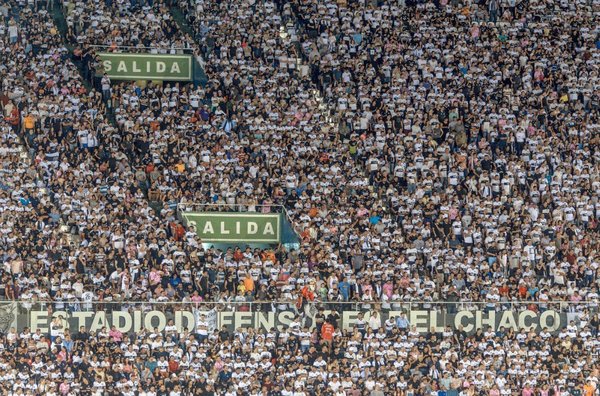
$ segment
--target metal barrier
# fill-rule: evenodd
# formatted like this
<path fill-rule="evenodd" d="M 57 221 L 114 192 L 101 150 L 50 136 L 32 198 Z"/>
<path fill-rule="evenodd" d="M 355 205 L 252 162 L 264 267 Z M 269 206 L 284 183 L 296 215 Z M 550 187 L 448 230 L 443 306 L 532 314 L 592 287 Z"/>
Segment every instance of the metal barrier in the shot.
<path fill-rule="evenodd" d="M 194 48 L 180 47 L 157 47 L 135 46 L 116 46 L 110 45 L 92 44 L 90 45 L 85 45 L 86 48 L 92 48 L 96 51 L 100 52 L 121 53 L 136 53 L 140 52 L 159 55 L 162 54 L 190 54 L 194 55 Z"/>
<path fill-rule="evenodd" d="M 233 203 L 233 204 L 224 203 L 214 204 L 188 203 L 178 203 L 177 207 L 179 212 L 251 212 L 268 214 L 269 213 L 288 213 L 283 205 L 275 204 L 259 204 L 253 205 Z"/>
<path fill-rule="evenodd" d="M 117 46 L 113 45 L 95 44 L 90 44 L 86 47 L 96 48 L 111 49 L 136 50 L 140 49 L 149 50 L 164 50 L 166 49 L 171 50 L 175 50 L 188 51 L 192 53 L 194 49 L 189 47 L 159 47 L 137 46 Z"/>

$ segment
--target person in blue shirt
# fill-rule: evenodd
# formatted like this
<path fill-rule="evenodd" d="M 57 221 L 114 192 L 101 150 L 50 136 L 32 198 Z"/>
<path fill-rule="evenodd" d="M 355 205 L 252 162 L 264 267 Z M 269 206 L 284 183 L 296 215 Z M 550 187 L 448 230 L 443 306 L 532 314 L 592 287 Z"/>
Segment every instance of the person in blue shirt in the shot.
<path fill-rule="evenodd" d="M 349 301 L 351 287 L 345 276 L 342 281 L 338 284 L 338 288 L 343 299 L 343 301 Z"/>
<path fill-rule="evenodd" d="M 406 313 L 402 312 L 398 317 L 396 320 L 396 324 L 398 328 L 402 329 L 406 329 L 408 328 L 410 324 L 406 316 Z"/>
<path fill-rule="evenodd" d="M 71 353 L 72 349 L 73 349 L 74 343 L 69 334 L 67 334 L 66 333 L 65 338 L 63 341 L 63 345 L 67 350 L 67 352 Z"/>
<path fill-rule="evenodd" d="M 147 366 L 151 372 L 154 372 L 157 367 L 158 367 L 156 359 L 156 357 L 152 356 L 150 356 L 148 361 L 145 364 L 146 368 Z"/>
<path fill-rule="evenodd" d="M 532 284 L 528 287 L 528 291 L 527 292 L 530 298 L 533 299 L 535 298 L 539 291 L 539 287 L 533 284 Z"/>
<path fill-rule="evenodd" d="M 374 215 L 369 218 L 370 223 L 373 225 L 374 225 L 378 224 L 381 219 L 381 215 L 380 217 L 376 212 Z"/>
<path fill-rule="evenodd" d="M 174 274 L 170 281 L 170 283 L 173 288 L 177 288 L 177 287 L 181 282 L 181 278 L 176 274 Z"/>

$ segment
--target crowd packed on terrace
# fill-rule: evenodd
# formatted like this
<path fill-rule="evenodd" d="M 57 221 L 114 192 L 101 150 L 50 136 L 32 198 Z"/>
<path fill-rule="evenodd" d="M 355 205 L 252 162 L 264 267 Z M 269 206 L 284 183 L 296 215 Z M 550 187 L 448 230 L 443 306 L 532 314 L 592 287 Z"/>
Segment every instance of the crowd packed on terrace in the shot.
<path fill-rule="evenodd" d="M 284 302 L 293 310 L 301 299 L 318 305 L 343 304 L 358 309 L 399 310 L 409 304 L 447 311 L 449 302 L 476 310 L 475 300 L 492 309 L 566 310 L 577 315 L 573 325 L 555 334 L 485 330 L 470 335 L 458 329 L 420 335 L 401 322 L 370 323 L 342 330 L 333 317 L 315 330 L 298 326 L 270 331 L 143 331 L 133 334 L 105 331 L 88 334 L 65 328 L 54 335 L 7 329 L 0 344 L 0 389 L 7 394 L 242 395 L 576 395 L 592 396 L 598 393 L 598 317 L 600 197 L 600 2 L 589 0 L 290 1 L 133 0 L 129 1 L 10 1 L 0 4 L 1 157 L 0 188 L 0 298 L 60 310 L 77 310 L 95 302 L 218 303 L 231 309 L 252 301 Z M 176 210 L 203 203 L 218 204 L 225 210 L 254 212 L 276 205 L 285 206 L 302 241 L 299 248 L 252 249 L 242 244 L 225 250 L 212 247 L 179 221 Z M 205 69 L 207 84 L 110 81 L 96 53 L 111 52 L 193 53 Z M 62 35 L 54 18 L 64 18 L 66 27 Z M 277 304 L 257 304 L 264 310 L 277 309 Z"/>

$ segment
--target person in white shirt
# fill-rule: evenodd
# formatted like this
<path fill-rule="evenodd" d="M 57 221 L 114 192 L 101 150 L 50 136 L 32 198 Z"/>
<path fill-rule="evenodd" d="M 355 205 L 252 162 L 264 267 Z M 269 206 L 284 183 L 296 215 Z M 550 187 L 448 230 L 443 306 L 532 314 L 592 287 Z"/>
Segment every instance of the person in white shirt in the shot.
<path fill-rule="evenodd" d="M 372 311 L 369 318 L 368 322 L 369 328 L 373 330 L 373 332 L 377 332 L 381 326 L 382 325 L 381 320 L 381 316 L 380 316 L 378 311 Z"/>

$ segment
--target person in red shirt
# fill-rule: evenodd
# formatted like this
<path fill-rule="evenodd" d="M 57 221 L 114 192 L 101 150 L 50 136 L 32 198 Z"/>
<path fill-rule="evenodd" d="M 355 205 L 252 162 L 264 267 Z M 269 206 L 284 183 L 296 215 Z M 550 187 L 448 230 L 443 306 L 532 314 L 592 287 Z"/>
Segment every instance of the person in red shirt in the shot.
<path fill-rule="evenodd" d="M 11 125 L 14 131 L 17 131 L 18 129 L 19 124 L 20 120 L 20 114 L 18 109 L 15 105 L 12 110 L 7 120 Z"/>
<path fill-rule="evenodd" d="M 171 356 L 168 363 L 168 368 L 170 373 L 177 373 L 179 369 L 179 363 L 176 361 L 175 361 L 174 357 Z"/>
<path fill-rule="evenodd" d="M 506 283 L 499 288 L 499 292 L 500 296 L 506 297 L 510 296 L 509 295 L 510 290 Z"/>
<path fill-rule="evenodd" d="M 306 301 L 310 302 L 314 301 L 315 298 L 314 287 L 313 285 L 307 285 L 303 287 L 301 292 L 302 296 Z"/>
<path fill-rule="evenodd" d="M 335 330 L 334 326 L 328 321 L 325 321 L 321 328 L 321 341 L 324 342 L 331 344 L 333 340 L 333 334 Z"/>

